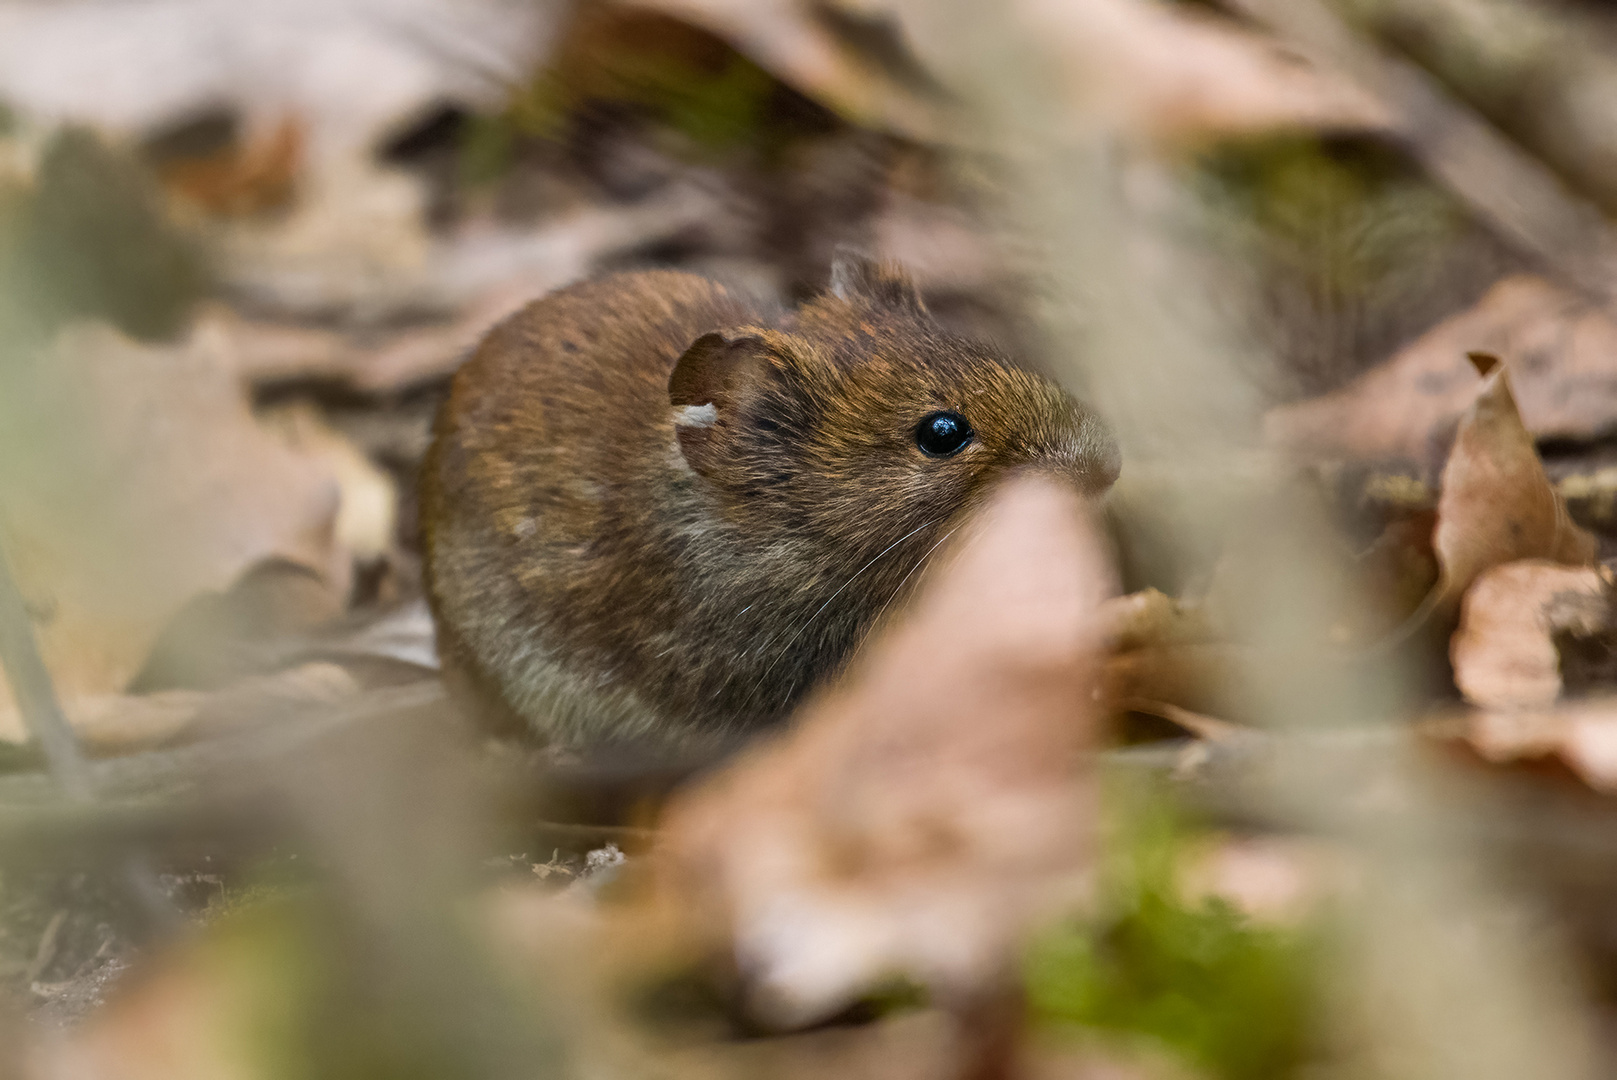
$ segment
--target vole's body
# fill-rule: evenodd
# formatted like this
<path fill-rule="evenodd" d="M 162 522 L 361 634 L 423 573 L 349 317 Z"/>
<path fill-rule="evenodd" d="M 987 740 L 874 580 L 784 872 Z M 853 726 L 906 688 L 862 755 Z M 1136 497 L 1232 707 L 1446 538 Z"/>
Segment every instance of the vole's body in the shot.
<path fill-rule="evenodd" d="M 446 672 L 486 714 L 521 721 L 554 740 L 575 745 L 644 738 L 673 743 L 733 735 L 780 718 L 811 686 L 839 667 L 970 500 L 995 476 L 1024 463 L 1059 470 L 1089 491 L 1102 491 L 1116 475 L 1116 449 L 1098 421 L 1054 386 L 938 329 L 904 280 L 862 262 L 845 267 L 833 292 L 790 314 L 749 301 L 704 278 L 673 272 L 631 273 L 574 286 L 538 301 L 494 330 L 456 376 L 424 471 L 422 506 L 429 588 Z M 932 457 L 917 447 L 917 423 L 943 409 L 966 417 L 976 437 L 952 457 Z"/>

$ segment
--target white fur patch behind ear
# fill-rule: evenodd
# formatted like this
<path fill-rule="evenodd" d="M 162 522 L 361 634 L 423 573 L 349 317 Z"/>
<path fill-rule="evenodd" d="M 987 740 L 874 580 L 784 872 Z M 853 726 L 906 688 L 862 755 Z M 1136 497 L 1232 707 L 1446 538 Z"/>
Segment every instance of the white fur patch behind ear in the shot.
<path fill-rule="evenodd" d="M 674 422 L 677 426 L 707 428 L 715 425 L 718 418 L 716 405 L 710 402 L 702 405 L 687 405 L 676 408 Z"/>

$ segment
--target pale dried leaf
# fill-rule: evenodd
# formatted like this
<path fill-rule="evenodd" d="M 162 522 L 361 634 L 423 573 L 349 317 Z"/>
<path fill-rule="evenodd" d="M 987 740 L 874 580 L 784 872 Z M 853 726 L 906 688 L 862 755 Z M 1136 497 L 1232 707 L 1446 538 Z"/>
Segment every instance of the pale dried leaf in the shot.
<path fill-rule="evenodd" d="M 324 464 L 340 488 L 340 502 L 335 524 L 336 540 L 340 548 L 363 560 L 375 560 L 394 548 L 397 529 L 398 493 L 392 477 L 367 458 L 347 437 L 328 426 L 313 406 L 303 402 L 264 414 L 263 421 L 296 451 Z"/>
<path fill-rule="evenodd" d="M 1028 0 L 1019 10 L 1032 35 L 1059 58 L 1070 103 L 1077 106 L 1077 114 L 1102 117 L 1121 131 L 1164 139 L 1182 139 L 1215 134 L 1231 135 L 1289 128 L 1337 130 L 1386 128 L 1389 117 L 1383 104 L 1338 73 L 1322 70 L 1277 40 L 1206 11 L 1148 0 Z"/>
<path fill-rule="evenodd" d="M 706 30 L 723 39 L 784 82 L 858 122 L 885 127 L 916 137 L 931 139 L 947 136 L 943 110 L 923 93 L 858 54 L 834 33 L 824 12 L 805 0 L 639 0 L 637 7 L 659 11 Z M 853 11 L 853 17 L 877 25 L 894 17 L 888 11 Z M 827 5 L 834 12 L 850 12 L 848 5 Z"/>
<path fill-rule="evenodd" d="M 42 363 L 40 378 L 9 404 L 46 434 L 39 443 L 10 448 L 1 474 L 6 515 L 1 539 L 35 619 L 43 654 L 64 700 L 118 692 L 137 674 L 160 630 L 197 593 L 227 588 L 249 565 L 277 556 L 312 568 L 343 594 L 351 571 L 351 558 L 334 537 L 342 490 L 331 469 L 318 458 L 295 451 L 256 422 L 225 345 L 204 332 L 178 347 L 140 346 L 101 326 L 85 326 L 65 332 Z M 21 739 L 24 733 L 14 723 L 0 729 L 0 738 Z"/>
<path fill-rule="evenodd" d="M 360 156 L 394 126 L 443 101 L 490 105 L 497 103 L 507 81 L 518 79 L 543 55 L 552 14 L 547 6 L 498 0 L 391 0 L 383 7 L 361 0 L 165 0 L 109 5 L 91 0 L 0 6 L 0 94 L 18 113 L 45 123 L 86 120 L 107 131 L 137 135 L 223 107 L 243 113 L 250 129 L 277 126 L 290 114 L 307 126 L 310 153 L 316 158 Z"/>
<path fill-rule="evenodd" d="M 1579 606 L 1568 601 L 1586 600 L 1605 610 L 1609 585 L 1602 571 L 1591 567 L 1574 568 L 1539 559 L 1499 565 L 1479 576 L 1467 590 L 1462 603 L 1460 624 L 1449 645 L 1456 683 L 1468 702 L 1487 709 L 1542 708 L 1553 704 L 1563 691 L 1560 659 L 1552 636 L 1558 631 L 1574 628 L 1568 620 L 1580 620 Z M 1581 625 L 1577 627 L 1592 632 L 1600 628 Z"/>
<path fill-rule="evenodd" d="M 720 194 L 689 187 L 630 206 L 591 207 L 524 229 L 474 225 L 442 238 L 428 233 L 424 188 L 416 177 L 380 168 L 368 160 L 337 163 L 305 183 L 297 211 L 284 221 L 235 222 L 220 233 L 221 271 L 229 286 L 266 312 L 301 319 L 342 319 L 366 327 L 431 313 L 453 322 L 423 348 L 411 346 L 411 335 L 399 335 L 400 354 L 390 356 L 388 343 L 365 361 L 354 382 L 362 390 L 387 389 L 450 371 L 474 328 L 515 307 L 514 292 L 534 298 L 596 271 L 603 260 L 676 236 L 713 216 Z M 476 325 L 453 323 L 463 317 Z"/>
<path fill-rule="evenodd" d="M 249 319 L 222 305 L 209 306 L 198 316 L 198 323 L 227 338 L 243 377 L 259 384 L 313 379 L 365 395 L 387 394 L 419 386 L 452 373 L 481 338 L 497 323 L 566 280 L 565 275 L 583 272 L 585 264 L 569 258 L 550 274 L 524 275 L 498 282 L 482 294 L 472 297 L 456 318 L 383 335 L 347 333 L 293 322 Z"/>
<path fill-rule="evenodd" d="M 1548 709 L 1497 710 L 1472 712 L 1463 718 L 1464 739 L 1483 759 L 1498 764 L 1555 757 L 1562 761 L 1593 789 L 1605 793 L 1617 793 L 1617 697 L 1603 696 L 1563 701 Z"/>

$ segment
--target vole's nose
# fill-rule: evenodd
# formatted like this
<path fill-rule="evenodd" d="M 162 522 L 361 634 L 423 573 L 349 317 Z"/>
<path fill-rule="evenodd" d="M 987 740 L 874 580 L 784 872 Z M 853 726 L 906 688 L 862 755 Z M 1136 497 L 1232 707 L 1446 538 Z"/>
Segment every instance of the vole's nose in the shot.
<path fill-rule="evenodd" d="M 1081 490 L 1087 495 L 1093 496 L 1102 494 L 1111 488 L 1120 476 L 1122 463 L 1120 447 L 1109 426 L 1093 414 L 1084 416 L 1069 451 L 1071 466 Z"/>
<path fill-rule="evenodd" d="M 1085 497 L 1098 497 L 1108 491 L 1118 479 L 1121 469 L 1120 456 L 1114 443 L 1107 443 L 1097 447 L 1069 448 L 1028 463 L 1016 471 L 1041 474 L 1061 483 L 1070 485 Z"/>

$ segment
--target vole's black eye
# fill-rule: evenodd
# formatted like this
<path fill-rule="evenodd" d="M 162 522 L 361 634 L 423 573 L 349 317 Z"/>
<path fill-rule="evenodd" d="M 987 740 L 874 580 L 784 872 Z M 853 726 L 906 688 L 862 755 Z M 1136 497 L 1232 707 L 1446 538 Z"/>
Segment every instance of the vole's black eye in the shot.
<path fill-rule="evenodd" d="M 916 428 L 915 435 L 917 446 L 927 455 L 935 457 L 947 457 L 959 452 L 974 438 L 974 432 L 964 417 L 954 412 L 935 412 L 924 417 Z"/>

